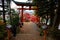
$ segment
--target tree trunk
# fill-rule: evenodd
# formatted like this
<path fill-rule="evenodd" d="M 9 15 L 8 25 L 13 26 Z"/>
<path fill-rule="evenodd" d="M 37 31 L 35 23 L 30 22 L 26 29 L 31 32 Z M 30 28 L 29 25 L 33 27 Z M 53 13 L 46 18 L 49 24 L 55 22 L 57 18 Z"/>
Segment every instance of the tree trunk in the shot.
<path fill-rule="evenodd" d="M 60 0 L 58 0 L 58 6 L 57 17 L 55 24 L 55 26 L 58 26 L 60 21 Z"/>
<path fill-rule="evenodd" d="M 55 14 L 54 13 L 54 8 L 55 4 L 54 1 L 51 0 L 50 11 L 50 19 L 51 17 L 50 26 L 52 27 L 54 19 Z"/>
<path fill-rule="evenodd" d="M 6 23 L 5 16 L 4 4 L 4 0 L 2 0 L 2 4 L 3 10 L 3 19 L 4 23 Z"/>

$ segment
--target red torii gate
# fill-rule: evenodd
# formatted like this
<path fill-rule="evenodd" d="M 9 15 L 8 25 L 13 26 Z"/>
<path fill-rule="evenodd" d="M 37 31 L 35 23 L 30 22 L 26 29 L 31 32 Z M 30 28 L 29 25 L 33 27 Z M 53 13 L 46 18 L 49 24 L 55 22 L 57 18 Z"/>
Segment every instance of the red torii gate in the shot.
<path fill-rule="evenodd" d="M 17 8 L 18 10 L 22 10 L 21 13 L 22 17 L 21 15 L 22 19 L 21 20 L 23 23 L 23 10 L 38 10 L 38 8 L 31 8 L 31 6 L 28 7 L 30 8 L 22 8 L 25 6 L 21 5 L 19 5 L 23 7 L 21 8 Z"/>
<path fill-rule="evenodd" d="M 38 10 L 38 9 L 37 5 L 35 5 L 31 3 L 25 3 L 13 1 L 15 2 L 17 6 L 21 6 L 21 8 L 17 8 L 19 11 L 19 13 L 21 9 L 21 21 L 23 24 L 23 10 Z M 24 6 L 29 6 L 29 8 L 24 8 Z M 36 6 L 36 8 L 33 7 L 32 9 L 32 6 Z"/>

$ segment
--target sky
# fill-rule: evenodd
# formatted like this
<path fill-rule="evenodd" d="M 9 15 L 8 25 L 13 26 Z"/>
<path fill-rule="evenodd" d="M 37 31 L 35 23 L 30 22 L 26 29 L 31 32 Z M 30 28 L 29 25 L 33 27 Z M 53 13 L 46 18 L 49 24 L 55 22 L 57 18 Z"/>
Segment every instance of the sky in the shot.
<path fill-rule="evenodd" d="M 11 8 L 16 9 L 17 9 L 17 6 L 12 0 L 11 4 Z M 35 12 L 32 10 L 26 10 L 23 12 L 27 12 L 31 14 Z M 16 0 L 14 1 L 22 2 L 26 2 L 27 0 L 22 1 L 24 0 Z"/>
<path fill-rule="evenodd" d="M 22 2 L 26 2 L 28 0 L 14 0 L 17 1 Z"/>

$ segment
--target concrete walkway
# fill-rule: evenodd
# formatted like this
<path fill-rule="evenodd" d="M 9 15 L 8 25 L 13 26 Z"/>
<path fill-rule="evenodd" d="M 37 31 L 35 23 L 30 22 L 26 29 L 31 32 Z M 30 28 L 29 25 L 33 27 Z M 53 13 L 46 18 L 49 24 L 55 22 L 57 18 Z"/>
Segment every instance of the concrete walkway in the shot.
<path fill-rule="evenodd" d="M 31 22 L 24 22 L 24 25 L 21 29 L 20 33 L 18 35 L 17 33 L 16 40 L 42 40 L 44 38 L 40 37 L 39 33 L 40 34 L 39 30 L 38 32 L 39 29 L 35 23 Z"/>

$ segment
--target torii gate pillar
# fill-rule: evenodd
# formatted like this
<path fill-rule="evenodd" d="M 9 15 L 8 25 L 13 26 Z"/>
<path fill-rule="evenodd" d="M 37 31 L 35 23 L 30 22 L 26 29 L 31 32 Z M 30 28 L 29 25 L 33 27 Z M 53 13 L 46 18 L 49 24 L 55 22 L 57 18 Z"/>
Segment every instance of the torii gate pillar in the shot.
<path fill-rule="evenodd" d="M 23 5 L 22 7 L 21 16 L 21 21 L 23 26 Z"/>

